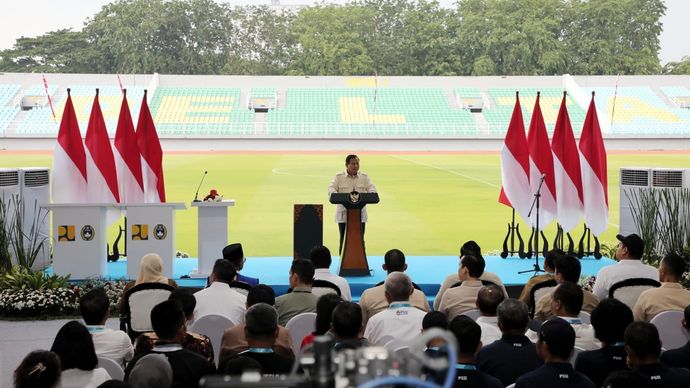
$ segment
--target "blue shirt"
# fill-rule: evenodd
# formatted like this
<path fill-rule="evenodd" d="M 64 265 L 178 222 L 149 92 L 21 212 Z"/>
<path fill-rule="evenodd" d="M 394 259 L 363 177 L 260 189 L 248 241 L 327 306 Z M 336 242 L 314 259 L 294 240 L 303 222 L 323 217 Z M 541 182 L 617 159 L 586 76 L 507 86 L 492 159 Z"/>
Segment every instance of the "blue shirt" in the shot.
<path fill-rule="evenodd" d="M 238 273 L 236 277 L 236 280 L 247 284 L 253 287 L 259 284 L 259 279 L 245 276 L 239 273 Z"/>

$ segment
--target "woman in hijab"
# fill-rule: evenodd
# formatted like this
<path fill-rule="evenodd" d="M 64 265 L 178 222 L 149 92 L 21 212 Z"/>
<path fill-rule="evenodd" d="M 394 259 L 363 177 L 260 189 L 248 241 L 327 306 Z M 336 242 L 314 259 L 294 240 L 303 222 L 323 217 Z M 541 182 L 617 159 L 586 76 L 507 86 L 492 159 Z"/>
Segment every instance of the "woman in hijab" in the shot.
<path fill-rule="evenodd" d="M 124 311 L 124 298 L 127 291 L 136 285 L 144 283 L 161 283 L 168 284 L 176 288 L 178 287 L 175 281 L 166 277 L 162 274 L 163 264 L 161 257 L 155 253 L 150 253 L 143 256 L 140 265 L 139 273 L 137 279 L 126 284 L 119 301 L 119 311 Z"/>

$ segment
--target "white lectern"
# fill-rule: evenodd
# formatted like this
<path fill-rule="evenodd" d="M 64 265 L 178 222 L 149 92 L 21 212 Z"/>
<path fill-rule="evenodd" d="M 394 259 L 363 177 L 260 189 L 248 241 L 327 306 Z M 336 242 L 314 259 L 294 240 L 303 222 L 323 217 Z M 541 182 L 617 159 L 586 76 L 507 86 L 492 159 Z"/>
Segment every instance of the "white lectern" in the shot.
<path fill-rule="evenodd" d="M 71 275 L 71 279 L 83 279 L 96 276 L 106 276 L 107 251 L 106 247 L 107 241 L 107 214 L 109 210 L 114 211 L 120 211 L 120 204 L 75 204 L 40 204 L 41 208 L 50 209 L 53 213 L 52 219 L 53 251 L 53 272 L 58 275 Z"/>
<path fill-rule="evenodd" d="M 232 199 L 219 202 L 193 202 L 192 207 L 198 207 L 198 271 L 189 275 L 193 277 L 208 277 L 212 272 L 213 266 L 216 260 L 222 257 L 222 250 L 227 245 L 228 239 L 228 208 L 235 205 L 235 200 Z"/>
<path fill-rule="evenodd" d="M 183 203 L 149 203 L 145 204 L 129 204 L 123 205 L 127 212 L 127 275 L 129 279 L 137 279 L 141 260 L 144 255 L 150 253 L 157 253 L 163 259 L 163 275 L 169 278 L 173 278 L 173 258 L 175 254 L 175 210 L 187 209 Z"/>

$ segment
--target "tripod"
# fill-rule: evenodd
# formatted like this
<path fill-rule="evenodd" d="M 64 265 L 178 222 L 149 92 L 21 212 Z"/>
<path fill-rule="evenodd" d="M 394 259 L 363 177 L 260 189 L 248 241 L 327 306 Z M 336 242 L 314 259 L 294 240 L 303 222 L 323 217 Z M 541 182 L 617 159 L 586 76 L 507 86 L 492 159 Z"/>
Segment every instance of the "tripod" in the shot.
<path fill-rule="evenodd" d="M 539 234 L 540 236 L 539 227 L 539 215 L 540 205 L 541 189 L 546 175 L 542 173 L 538 187 L 534 195 L 534 199 L 527 217 L 531 217 L 532 211 L 536 209 L 536 233 L 534 233 L 535 245 L 535 262 L 533 266 L 533 269 L 529 270 L 519 271 L 519 274 L 534 272 L 535 276 L 539 272 L 544 272 L 539 265 Z"/>

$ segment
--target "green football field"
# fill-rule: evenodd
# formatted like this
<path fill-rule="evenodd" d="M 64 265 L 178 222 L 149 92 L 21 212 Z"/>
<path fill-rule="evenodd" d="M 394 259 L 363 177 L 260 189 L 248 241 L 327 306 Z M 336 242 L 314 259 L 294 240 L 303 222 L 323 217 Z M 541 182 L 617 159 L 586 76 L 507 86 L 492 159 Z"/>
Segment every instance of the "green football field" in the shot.
<path fill-rule="evenodd" d="M 500 250 L 512 210 L 496 202 L 501 184 L 499 153 L 361 153 L 361 170 L 370 175 L 380 194 L 381 203 L 370 207 L 366 235 L 368 255 L 381 255 L 391 248 L 399 248 L 409 255 L 455 255 L 463 241 L 474 239 L 487 251 Z M 236 199 L 236 206 L 229 209 L 229 240 L 242 242 L 247 256 L 291 256 L 293 236 L 293 204 L 324 204 L 324 243 L 335 253 L 338 241 L 337 227 L 334 221 L 334 206 L 327 202 L 327 188 L 334 174 L 343 169 L 345 153 L 167 153 L 164 162 L 168 202 L 190 202 L 204 170 L 209 171 L 199 196 L 201 197 L 214 187 L 227 199 Z M 608 158 L 609 176 L 609 228 L 600 240 L 613 242 L 618 229 L 619 168 L 623 166 L 690 167 L 690 153 L 656 152 L 611 153 Z M 197 253 L 197 213 L 194 208 L 177 212 L 176 249 L 195 257 Z M 51 153 L 25 153 L 0 151 L 0 167 L 53 166 Z M 553 223 L 547 230 L 547 236 L 551 241 L 555 234 Z M 520 225 L 524 237 L 528 235 L 526 225 Z"/>

